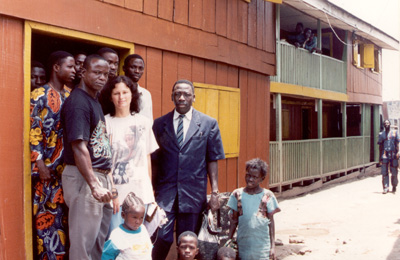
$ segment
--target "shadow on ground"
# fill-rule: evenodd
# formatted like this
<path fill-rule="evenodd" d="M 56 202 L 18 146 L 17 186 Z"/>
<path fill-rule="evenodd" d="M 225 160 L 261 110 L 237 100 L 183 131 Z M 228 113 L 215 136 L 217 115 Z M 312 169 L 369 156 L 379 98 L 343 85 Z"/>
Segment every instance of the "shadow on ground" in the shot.
<path fill-rule="evenodd" d="M 281 246 L 276 246 L 276 254 L 275 252 L 276 258 L 277 260 L 281 260 L 288 256 L 300 254 L 299 252 L 303 249 L 306 248 L 306 245 L 302 244 L 285 244 Z"/>
<path fill-rule="evenodd" d="M 400 260 L 400 230 L 398 229 L 397 229 L 392 232 L 391 236 L 396 236 L 397 238 L 396 242 L 394 244 L 391 252 L 386 259 L 387 260 Z M 399 229 L 400 227 L 400 219 L 399 219 L 394 223 L 399 225 Z"/>

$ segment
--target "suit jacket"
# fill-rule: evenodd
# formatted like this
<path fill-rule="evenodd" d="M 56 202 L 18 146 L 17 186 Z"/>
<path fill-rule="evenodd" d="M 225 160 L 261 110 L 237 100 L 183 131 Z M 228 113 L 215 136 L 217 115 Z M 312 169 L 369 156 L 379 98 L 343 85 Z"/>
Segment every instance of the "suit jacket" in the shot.
<path fill-rule="evenodd" d="M 200 213 L 204 208 L 206 202 L 207 182 L 207 162 L 226 158 L 225 157 L 219 128 L 216 120 L 194 109 L 192 119 L 188 128 L 183 145 L 180 149 L 179 147 L 173 125 L 173 117 L 174 111 L 170 112 L 154 121 L 153 129 L 159 148 L 152 156 L 152 163 L 157 165 L 154 174 L 154 186 L 156 201 L 167 213 L 172 211 L 175 198 L 178 196 L 179 213 Z"/>

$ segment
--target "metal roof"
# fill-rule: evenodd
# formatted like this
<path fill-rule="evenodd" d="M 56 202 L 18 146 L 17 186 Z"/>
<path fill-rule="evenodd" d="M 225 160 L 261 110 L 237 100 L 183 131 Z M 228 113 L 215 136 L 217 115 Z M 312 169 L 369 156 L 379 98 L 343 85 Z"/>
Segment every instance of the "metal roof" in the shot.
<path fill-rule="evenodd" d="M 316 30 L 317 20 L 318 18 L 321 22 L 321 28 L 329 28 L 330 24 L 334 29 L 337 28 L 348 31 L 353 32 L 357 35 L 369 40 L 379 47 L 386 49 L 395 50 L 399 50 L 399 41 L 386 33 L 339 7 L 325 0 L 283 0 L 283 4 L 281 6 L 281 17 L 280 24 L 282 29 L 289 31 L 293 31 L 297 23 L 298 22 L 302 22 L 305 28 L 309 27 Z"/>

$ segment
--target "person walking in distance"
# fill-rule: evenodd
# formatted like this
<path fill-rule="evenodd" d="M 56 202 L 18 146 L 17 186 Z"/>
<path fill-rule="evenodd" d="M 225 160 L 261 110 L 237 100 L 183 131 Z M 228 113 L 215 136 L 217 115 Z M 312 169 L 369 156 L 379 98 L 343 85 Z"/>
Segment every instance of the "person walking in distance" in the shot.
<path fill-rule="evenodd" d="M 390 166 L 392 188 L 392 192 L 395 193 L 398 182 L 398 162 L 400 154 L 399 147 L 400 138 L 398 134 L 398 131 L 389 129 L 391 125 L 389 120 L 384 120 L 384 130 L 379 135 L 378 142 L 380 149 L 380 158 L 382 179 L 383 189 L 383 194 L 386 194 L 389 190 L 389 173 L 388 171 Z"/>

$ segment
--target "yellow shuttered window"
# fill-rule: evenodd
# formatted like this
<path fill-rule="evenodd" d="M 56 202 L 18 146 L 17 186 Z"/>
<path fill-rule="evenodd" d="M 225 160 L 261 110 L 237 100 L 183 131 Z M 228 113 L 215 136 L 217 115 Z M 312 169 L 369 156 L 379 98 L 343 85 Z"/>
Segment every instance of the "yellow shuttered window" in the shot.
<path fill-rule="evenodd" d="M 221 133 L 225 154 L 227 158 L 238 157 L 239 153 L 239 143 L 240 137 L 239 133 L 240 119 L 240 89 L 200 83 L 194 83 L 195 89 L 195 97 L 194 108 L 216 119 L 218 122 Z"/>
<path fill-rule="evenodd" d="M 360 52 L 361 56 L 361 67 L 366 68 L 374 68 L 375 64 L 374 63 L 374 57 L 375 59 L 374 52 L 374 44 L 363 44 L 360 46 L 361 48 Z"/>

